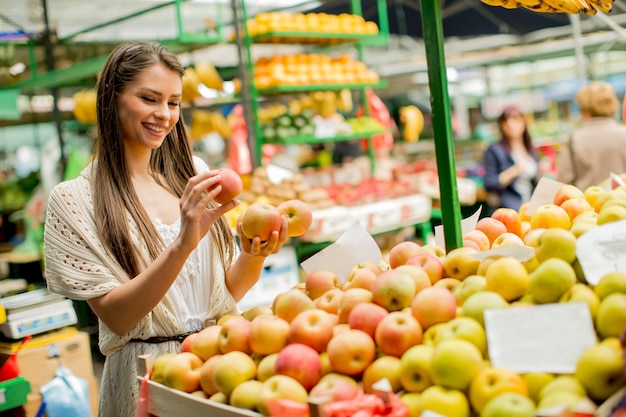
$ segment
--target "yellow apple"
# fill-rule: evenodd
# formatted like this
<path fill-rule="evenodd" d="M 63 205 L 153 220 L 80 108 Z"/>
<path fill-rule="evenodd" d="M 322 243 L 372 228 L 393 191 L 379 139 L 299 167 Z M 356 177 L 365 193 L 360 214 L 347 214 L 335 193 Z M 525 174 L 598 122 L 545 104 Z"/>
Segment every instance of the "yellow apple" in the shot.
<path fill-rule="evenodd" d="M 242 312 L 241 315 L 243 317 L 250 321 L 252 321 L 256 316 L 261 315 L 270 315 L 274 314 L 270 306 L 264 305 L 259 305 L 250 308 Z"/>
<path fill-rule="evenodd" d="M 547 395 L 540 400 L 537 405 L 537 409 L 540 410 L 558 406 L 562 406 L 569 410 L 573 410 L 575 406 L 579 404 L 584 397 L 582 397 L 575 393 L 570 391 L 564 390 L 566 391 L 555 391 Z"/>
<path fill-rule="evenodd" d="M 619 337 L 626 328 L 626 294 L 620 293 L 614 293 L 605 297 L 600 303 L 595 319 L 595 326 L 598 333 L 602 338 L 613 337 Z"/>
<path fill-rule="evenodd" d="M 548 229 L 556 227 L 565 229 L 569 229 L 571 225 L 571 221 L 567 212 L 559 206 L 554 204 L 545 204 L 538 207 L 531 216 L 531 229 L 542 228 Z"/>
<path fill-rule="evenodd" d="M 504 368 L 487 367 L 483 369 L 473 378 L 469 387 L 469 400 L 473 410 L 480 414 L 490 400 L 505 392 L 514 393 L 521 395 L 528 398 L 528 390 L 524 381 L 520 375 L 514 372 Z"/>
<path fill-rule="evenodd" d="M 496 396 L 487 403 L 480 414 L 481 417 L 535 417 L 536 410 L 535 403 L 528 397 L 518 393 L 512 392 L 506 392 Z"/>
<path fill-rule="evenodd" d="M 400 400 L 407 406 L 409 410 L 408 417 L 419 417 L 422 415 L 422 411 L 420 401 L 421 394 L 416 392 L 407 392 L 400 395 Z"/>
<path fill-rule="evenodd" d="M 446 417 L 470 417 L 470 407 L 465 394 L 461 391 L 453 389 L 447 389 L 440 386 L 434 385 L 425 389 L 420 395 L 420 407 L 422 411 L 429 410 Z"/>
<path fill-rule="evenodd" d="M 387 355 L 383 355 L 374 360 L 364 371 L 361 380 L 363 389 L 366 394 L 374 394 L 373 385 L 385 377 L 389 381 L 392 392 L 398 392 L 402 387 L 400 380 L 401 365 L 399 357 Z"/>
<path fill-rule="evenodd" d="M 432 385 L 431 370 L 431 361 L 435 347 L 422 344 L 409 348 L 400 359 L 400 382 L 405 391 L 418 393 L 423 391 L 428 387 Z"/>
<path fill-rule="evenodd" d="M 200 369 L 204 362 L 196 355 L 190 352 L 181 352 L 169 358 L 163 369 L 163 383 L 167 386 L 177 390 L 183 391 L 189 393 L 200 389 Z"/>
<path fill-rule="evenodd" d="M 473 318 L 460 316 L 453 319 L 442 327 L 438 332 L 436 343 L 451 338 L 456 338 L 465 340 L 475 345 L 483 355 L 485 354 L 487 349 L 487 342 L 485 330 L 481 324 Z"/>
<path fill-rule="evenodd" d="M 599 196 L 607 192 L 606 191 L 605 189 L 597 185 L 591 185 L 593 186 L 589 186 L 583 190 L 583 193 L 585 198 L 589 203 L 592 207 L 594 207 L 597 201 Z"/>
<path fill-rule="evenodd" d="M 263 382 L 253 379 L 251 379 L 236 386 L 229 397 L 229 404 L 235 407 L 255 411 L 256 409 L 257 399 L 263 386 Z"/>
<path fill-rule="evenodd" d="M 464 391 L 468 388 L 473 378 L 476 376 L 483 366 L 483 361 L 482 354 L 474 344 L 462 339 L 447 339 L 439 342 L 434 348 L 432 360 L 432 377 L 434 384 L 439 385 L 446 388 Z"/>
<path fill-rule="evenodd" d="M 522 262 L 512 257 L 503 257 L 493 262 L 487 269 L 485 276 L 486 280 L 486 290 L 494 292 L 500 295 L 508 302 L 518 299 L 526 293 L 529 285 L 529 275 Z"/>
<path fill-rule="evenodd" d="M 287 218 L 288 230 L 288 236 L 294 237 L 304 235 L 309 229 L 313 220 L 313 213 L 310 206 L 304 201 L 297 199 L 289 199 L 278 204 L 277 208 L 281 215 Z"/>
<path fill-rule="evenodd" d="M 626 294 L 626 272 L 614 271 L 603 275 L 593 289 L 600 299 L 603 299 L 607 296 L 613 293 L 622 293 Z"/>
<path fill-rule="evenodd" d="M 224 404 L 228 404 L 228 398 L 224 393 L 220 392 L 216 392 L 216 393 L 210 396 L 208 400 Z"/>
<path fill-rule="evenodd" d="M 257 366 L 257 374 L 256 379 L 263 382 L 273 375 L 275 374 L 275 362 L 278 357 L 278 353 L 274 353 L 265 356 L 260 360 Z"/>
<path fill-rule="evenodd" d="M 321 296 L 314 300 L 314 304 L 315 308 L 321 309 L 329 313 L 336 314 L 338 313 L 339 306 L 344 292 L 342 289 L 331 289 L 325 293 Z"/>
<path fill-rule="evenodd" d="M 154 361 L 152 367 L 152 371 L 150 377 L 151 380 L 159 383 L 164 384 L 163 373 L 165 366 L 169 361 L 175 357 L 176 353 L 166 353 L 157 357 Z"/>
<path fill-rule="evenodd" d="M 544 231 L 538 238 L 538 244 L 535 250 L 535 255 L 540 263 L 547 259 L 557 257 L 571 264 L 576 258 L 576 236 L 568 230 L 560 228 L 552 228 Z"/>
<path fill-rule="evenodd" d="M 448 252 L 443 261 L 445 276 L 462 280 L 471 275 L 476 275 L 480 260 L 470 255 L 479 251 L 475 250 L 477 249 L 466 247 L 459 247 L 461 248 L 456 248 Z"/>
<path fill-rule="evenodd" d="M 287 321 L 277 316 L 271 315 L 261 315 L 254 318 L 250 323 L 249 346 L 252 352 L 261 355 L 267 355 L 278 352 L 287 344 L 290 325 Z"/>
<path fill-rule="evenodd" d="M 528 292 L 540 303 L 552 303 L 556 302 L 575 284 L 577 280 L 575 272 L 571 264 L 559 258 L 549 258 L 539 264 L 533 272 L 529 276 L 529 283 Z"/>
<path fill-rule="evenodd" d="M 412 278 L 415 283 L 415 293 L 417 293 L 423 289 L 432 286 L 428 273 L 421 267 L 416 265 L 410 264 L 405 264 L 395 268 L 396 270 L 400 270 L 407 273 Z"/>
<path fill-rule="evenodd" d="M 525 382 L 528 390 L 528 395 L 536 404 L 539 399 L 539 393 L 544 386 L 555 379 L 555 375 L 550 373 L 544 372 L 531 372 L 529 373 L 525 373 L 521 375 L 522 378 Z"/>
<path fill-rule="evenodd" d="M 486 291 L 480 291 L 473 294 L 465 300 L 462 308 L 461 315 L 463 317 L 468 317 L 472 318 L 478 322 L 484 327 L 484 311 L 488 309 L 505 308 L 510 307 L 509 303 L 500 295 L 494 292 L 484 290 Z"/>
<path fill-rule="evenodd" d="M 559 302 L 583 302 L 587 303 L 591 317 L 595 319 L 598 310 L 600 305 L 600 299 L 592 289 L 588 286 L 584 284 L 580 283 L 575 283 L 559 300 Z"/>
<path fill-rule="evenodd" d="M 246 353 L 239 351 L 231 351 L 220 356 L 213 366 L 213 381 L 220 392 L 230 396 L 235 387 L 244 382 L 255 378 L 257 370 L 257 366 L 253 359 Z"/>
<path fill-rule="evenodd" d="M 477 292 L 485 289 L 486 285 L 486 278 L 481 275 L 471 275 L 466 278 L 457 286 L 452 290 L 453 295 L 454 295 L 458 306 L 462 306 L 465 300 L 471 295 Z"/>
<path fill-rule="evenodd" d="M 577 379 L 585 388 L 587 393 L 593 400 L 600 401 L 604 401 L 626 384 L 626 376 L 624 373 L 624 358 L 621 345 L 618 338 L 610 337 L 597 344 L 586 349 L 577 360 L 575 375 Z"/>
<path fill-rule="evenodd" d="M 505 232 L 496 238 L 492 244 L 491 249 L 506 247 L 511 245 L 515 245 L 522 246 L 524 245 L 523 239 L 521 237 L 514 233 L 509 232 Z"/>
<path fill-rule="evenodd" d="M 607 202 L 600 210 L 598 213 L 597 225 L 603 225 L 609 223 L 626 219 L 626 208 L 620 205 L 614 204 L 610 205 L 609 206 Z"/>
<path fill-rule="evenodd" d="M 574 375 L 562 374 L 557 376 L 551 381 L 546 384 L 539 392 L 538 397 L 539 401 L 556 392 L 568 392 L 574 394 L 578 397 L 581 398 L 587 395 L 585 387 L 582 384 Z"/>
<path fill-rule="evenodd" d="M 286 375 L 274 375 L 265 381 L 258 395 L 256 407 L 258 412 L 266 416 L 271 415 L 268 405 L 268 401 L 282 399 L 297 402 L 295 403 L 307 404 L 308 397 L 308 393 L 304 387 L 296 380 Z"/>

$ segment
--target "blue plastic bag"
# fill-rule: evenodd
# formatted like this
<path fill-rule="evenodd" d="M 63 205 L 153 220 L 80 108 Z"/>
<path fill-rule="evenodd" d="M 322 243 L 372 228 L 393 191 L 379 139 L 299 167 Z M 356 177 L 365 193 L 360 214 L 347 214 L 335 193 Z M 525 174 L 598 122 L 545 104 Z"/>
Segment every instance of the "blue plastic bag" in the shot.
<path fill-rule="evenodd" d="M 42 397 L 42 404 L 37 414 L 37 417 L 44 415 L 48 417 L 93 417 L 90 403 L 89 386 L 88 382 L 84 379 L 74 376 L 69 368 L 59 366 L 53 379 L 40 388 L 40 393 Z"/>

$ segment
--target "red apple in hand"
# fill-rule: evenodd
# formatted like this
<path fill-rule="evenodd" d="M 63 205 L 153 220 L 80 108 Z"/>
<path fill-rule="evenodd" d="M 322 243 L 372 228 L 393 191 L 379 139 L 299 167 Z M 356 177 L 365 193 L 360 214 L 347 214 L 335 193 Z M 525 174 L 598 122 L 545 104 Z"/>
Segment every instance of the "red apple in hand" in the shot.
<path fill-rule="evenodd" d="M 312 211 L 306 203 L 297 199 L 292 199 L 280 203 L 277 207 L 281 214 L 287 217 L 288 225 L 288 235 L 293 237 L 296 236 L 300 236 L 307 232 L 312 223 Z"/>
<path fill-rule="evenodd" d="M 257 235 L 263 242 L 269 239 L 273 231 L 279 231 L 282 224 L 282 217 L 278 208 L 270 204 L 264 203 L 254 203 L 247 208 L 241 215 L 242 231 L 246 238 L 252 239 Z"/>
<path fill-rule="evenodd" d="M 234 199 L 242 193 L 243 189 L 243 184 L 240 176 L 233 170 L 229 168 L 219 168 L 220 181 L 219 184 L 222 188 L 222 191 L 213 199 L 220 204 L 224 204 Z"/>

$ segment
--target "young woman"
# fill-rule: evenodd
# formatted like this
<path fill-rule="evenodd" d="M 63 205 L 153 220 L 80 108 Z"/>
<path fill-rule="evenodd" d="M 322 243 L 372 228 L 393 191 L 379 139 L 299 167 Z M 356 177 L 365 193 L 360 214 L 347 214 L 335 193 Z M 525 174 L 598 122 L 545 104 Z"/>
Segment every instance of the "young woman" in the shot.
<path fill-rule="evenodd" d="M 484 185 L 486 190 L 489 194 L 489 206 L 493 210 L 499 207 L 506 207 L 518 210 L 523 202 L 529 201 L 537 181 L 539 172 L 536 157 L 532 147 L 531 138 L 523 114 L 517 109 L 513 107 L 504 109 L 498 120 L 501 137 L 499 141 L 490 145 L 484 153 L 484 166 L 485 170 Z"/>
<path fill-rule="evenodd" d="M 93 162 L 75 179 L 58 184 L 49 195 L 44 240 L 47 284 L 50 290 L 76 300 L 86 300 L 99 319 L 99 346 L 106 358 L 100 390 L 99 417 L 133 417 L 136 410 L 138 391 L 136 363 L 139 355 L 149 353 L 156 357 L 167 352 L 178 352 L 184 335 L 201 330 L 211 321 L 236 310 L 236 303 L 258 281 L 266 255 L 278 252 L 287 237 L 286 219 L 267 241 L 243 239 L 239 248 L 222 214 L 236 206 L 236 200 L 220 206 L 212 200 L 221 190 L 219 172 L 209 169 L 199 158 L 193 157 L 181 113 L 183 67 L 175 55 L 159 44 L 140 41 L 121 44 L 111 54 L 97 83 L 97 111 L 98 131 Z"/>

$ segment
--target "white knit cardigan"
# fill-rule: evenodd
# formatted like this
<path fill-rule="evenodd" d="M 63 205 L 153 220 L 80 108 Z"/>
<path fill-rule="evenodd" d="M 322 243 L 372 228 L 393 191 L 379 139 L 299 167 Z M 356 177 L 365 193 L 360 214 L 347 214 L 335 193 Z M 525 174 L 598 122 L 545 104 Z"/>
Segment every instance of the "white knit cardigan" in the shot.
<path fill-rule="evenodd" d="M 45 277 L 49 290 L 75 300 L 86 300 L 103 295 L 131 279 L 104 247 L 97 234 L 94 218 L 91 177 L 91 164 L 77 178 L 57 184 L 51 192 L 48 201 L 44 234 Z M 176 335 L 182 333 L 182 325 L 176 317 L 170 301 L 166 295 L 159 304 L 126 335 L 118 336 L 100 320 L 99 325 L 99 348 L 107 357 L 101 382 L 99 412 L 99 417 L 134 417 L 138 392 L 137 373 L 137 355 L 151 353 L 154 358 L 164 353 L 180 351 L 179 342 L 152 344 L 129 342 L 133 338 L 145 339 L 154 336 Z M 217 251 L 211 250 L 212 273 L 211 296 L 206 308 L 210 308 L 209 317 L 217 318 L 236 311 L 236 304 L 225 284 L 225 271 L 231 265 L 224 265 Z M 132 241 L 141 250 L 143 266 L 148 265 L 150 261 L 146 245 L 140 243 L 135 222 L 128 213 L 128 219 Z M 193 158 L 199 171 L 209 168 L 198 158 Z"/>

